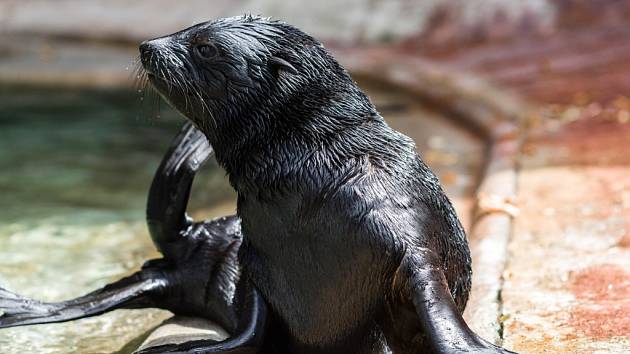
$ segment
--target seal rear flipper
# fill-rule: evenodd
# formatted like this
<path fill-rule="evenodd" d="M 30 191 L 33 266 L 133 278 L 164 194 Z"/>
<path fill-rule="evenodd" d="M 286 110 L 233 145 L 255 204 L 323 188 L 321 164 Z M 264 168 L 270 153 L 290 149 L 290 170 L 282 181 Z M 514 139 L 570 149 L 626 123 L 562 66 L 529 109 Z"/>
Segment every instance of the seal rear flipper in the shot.
<path fill-rule="evenodd" d="M 411 254 L 406 255 L 396 275 L 397 288 L 401 289 L 406 300 L 411 302 L 420 321 L 420 326 L 425 336 L 425 343 L 432 353 L 441 353 L 445 354 L 456 353 L 515 353 L 499 347 L 483 339 L 473 332 L 465 322 L 450 293 L 446 278 L 440 265 L 440 259 L 434 252 L 428 249 L 421 249 Z"/>
<path fill-rule="evenodd" d="M 259 292 L 251 283 L 247 282 L 246 288 L 243 293 L 243 304 L 239 312 L 239 322 L 236 330 L 231 337 L 224 341 L 218 342 L 211 340 L 198 340 L 177 344 L 162 345 L 143 349 L 135 354 L 186 353 L 219 353 L 242 354 L 254 354 L 259 353 L 264 342 L 267 323 L 267 304 Z"/>
<path fill-rule="evenodd" d="M 139 308 L 151 306 L 152 301 L 146 295 L 163 287 L 166 281 L 152 275 L 148 277 L 141 271 L 136 273 L 83 296 L 71 300 L 59 302 L 43 302 L 28 298 L 4 289 L 0 287 L 0 328 L 49 323 L 63 322 L 97 315 L 120 308 Z"/>
<path fill-rule="evenodd" d="M 180 232 L 192 223 L 185 214 L 191 188 L 195 174 L 202 165 L 213 153 L 213 149 L 204 135 L 190 123 L 185 123 L 169 148 L 155 174 L 150 189 L 147 204 L 147 221 L 150 234 L 155 245 L 168 260 L 178 259 L 179 253 L 175 250 L 171 252 L 168 246 L 181 238 Z"/>

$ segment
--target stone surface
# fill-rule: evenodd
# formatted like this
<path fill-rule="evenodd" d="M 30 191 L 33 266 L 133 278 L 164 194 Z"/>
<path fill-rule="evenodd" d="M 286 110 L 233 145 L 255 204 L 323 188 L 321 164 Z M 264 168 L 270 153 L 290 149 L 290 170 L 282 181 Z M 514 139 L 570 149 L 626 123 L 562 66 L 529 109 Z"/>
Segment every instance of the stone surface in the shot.
<path fill-rule="evenodd" d="M 520 38 L 465 46 L 439 55 L 427 54 L 447 67 L 477 73 L 528 99 L 539 111 L 527 116 L 521 127 L 530 129 L 518 162 L 516 205 L 521 213 L 515 218 L 499 301 L 503 326 L 502 334 L 504 346 L 528 353 L 625 353 L 630 351 L 628 296 L 628 209 L 630 132 L 630 101 L 627 96 L 630 85 L 628 78 L 630 51 L 628 32 L 627 2 L 601 1 L 597 6 L 587 1 L 558 1 L 566 11 L 558 14 L 561 25 L 555 32 L 543 37 L 524 36 Z M 518 134 L 525 136 L 525 129 Z M 576 6 L 567 8 L 570 2 Z"/>
<path fill-rule="evenodd" d="M 225 330 L 214 323 L 203 319 L 191 317 L 178 316 L 172 317 L 166 320 L 153 331 L 149 335 L 143 342 L 138 349 L 139 350 L 166 344 L 178 344 L 189 341 L 198 340 L 211 340 L 219 342 L 228 338 L 229 334 Z"/>
<path fill-rule="evenodd" d="M 566 124 L 560 133 L 543 129 L 528 141 L 527 154 L 521 157 L 522 167 L 518 177 L 520 216 L 516 218 L 512 239 L 509 245 L 509 258 L 502 295 L 505 324 L 503 333 L 505 346 L 521 352 L 560 353 L 627 353 L 630 347 L 630 249 L 627 242 L 630 234 L 630 156 L 627 149 L 630 138 L 630 125 L 607 121 L 600 118 Z M 581 154 L 585 150 L 590 150 L 588 155 Z"/>
<path fill-rule="evenodd" d="M 467 322 L 476 333 L 498 345 L 502 345 L 502 325 L 501 321 L 502 305 L 501 293 L 503 285 L 502 274 L 507 261 L 507 247 L 511 232 L 513 215 L 502 206 L 491 208 L 482 208 L 481 199 L 486 198 L 496 198 L 509 203 L 516 196 L 516 184 L 515 155 L 518 145 L 514 139 L 496 142 L 492 148 L 488 166 L 483 180 L 477 191 L 477 200 L 476 217 L 471 231 L 469 235 L 473 264 L 473 289 L 464 316 Z"/>

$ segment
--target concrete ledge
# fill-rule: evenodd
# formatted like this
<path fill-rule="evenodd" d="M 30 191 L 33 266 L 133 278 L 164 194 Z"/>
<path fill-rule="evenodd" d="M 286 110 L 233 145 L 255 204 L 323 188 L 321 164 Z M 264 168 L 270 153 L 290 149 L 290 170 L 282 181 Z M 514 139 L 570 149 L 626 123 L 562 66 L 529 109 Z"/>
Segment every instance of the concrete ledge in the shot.
<path fill-rule="evenodd" d="M 501 294 L 503 285 L 503 273 L 506 267 L 508 256 L 508 244 L 512 230 L 513 216 L 499 205 L 493 208 L 483 207 L 483 201 L 487 198 L 491 198 L 507 204 L 516 197 L 516 169 L 514 157 L 518 151 L 518 143 L 509 140 L 493 144 L 491 151 L 490 160 L 482 183 L 478 190 L 477 209 L 474 224 L 469 236 L 473 262 L 473 290 L 466 310 L 465 317 L 473 329 L 480 335 L 498 345 L 502 345 L 502 319 L 503 315 Z"/>
<path fill-rule="evenodd" d="M 191 317 L 176 316 L 166 320 L 150 333 L 148 337 L 142 342 L 137 351 L 151 347 L 167 344 L 178 344 L 190 341 L 205 339 L 213 340 L 219 342 L 228 338 L 229 334 L 224 329 L 212 322 L 204 319 Z"/>

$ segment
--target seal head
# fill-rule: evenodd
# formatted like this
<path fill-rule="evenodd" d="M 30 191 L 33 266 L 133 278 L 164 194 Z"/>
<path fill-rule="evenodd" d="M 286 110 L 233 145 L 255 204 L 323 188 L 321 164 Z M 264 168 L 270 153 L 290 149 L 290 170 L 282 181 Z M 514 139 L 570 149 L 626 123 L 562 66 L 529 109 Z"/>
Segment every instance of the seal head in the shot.
<path fill-rule="evenodd" d="M 216 150 L 217 158 L 230 173 L 234 165 L 243 165 L 243 155 L 251 156 L 251 150 L 262 141 L 270 141 L 280 136 L 299 135 L 302 130 L 307 136 L 321 138 L 354 124 L 360 124 L 368 117 L 380 119 L 369 99 L 358 89 L 347 73 L 316 39 L 288 24 L 259 17 L 241 16 L 206 22 L 167 36 L 144 42 L 140 48 L 142 62 L 151 82 L 164 99 L 202 130 Z M 317 122 L 312 117 L 326 117 Z"/>

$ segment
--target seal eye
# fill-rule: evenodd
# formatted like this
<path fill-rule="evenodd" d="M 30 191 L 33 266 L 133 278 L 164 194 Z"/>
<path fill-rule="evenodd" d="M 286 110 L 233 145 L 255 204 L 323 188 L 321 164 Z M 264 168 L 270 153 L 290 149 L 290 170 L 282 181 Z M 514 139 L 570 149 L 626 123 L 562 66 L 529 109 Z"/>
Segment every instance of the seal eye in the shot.
<path fill-rule="evenodd" d="M 211 59 L 217 56 L 218 52 L 217 48 L 213 45 L 209 44 L 205 44 L 201 45 L 198 45 L 196 48 L 197 52 L 202 58 L 207 59 Z"/>

